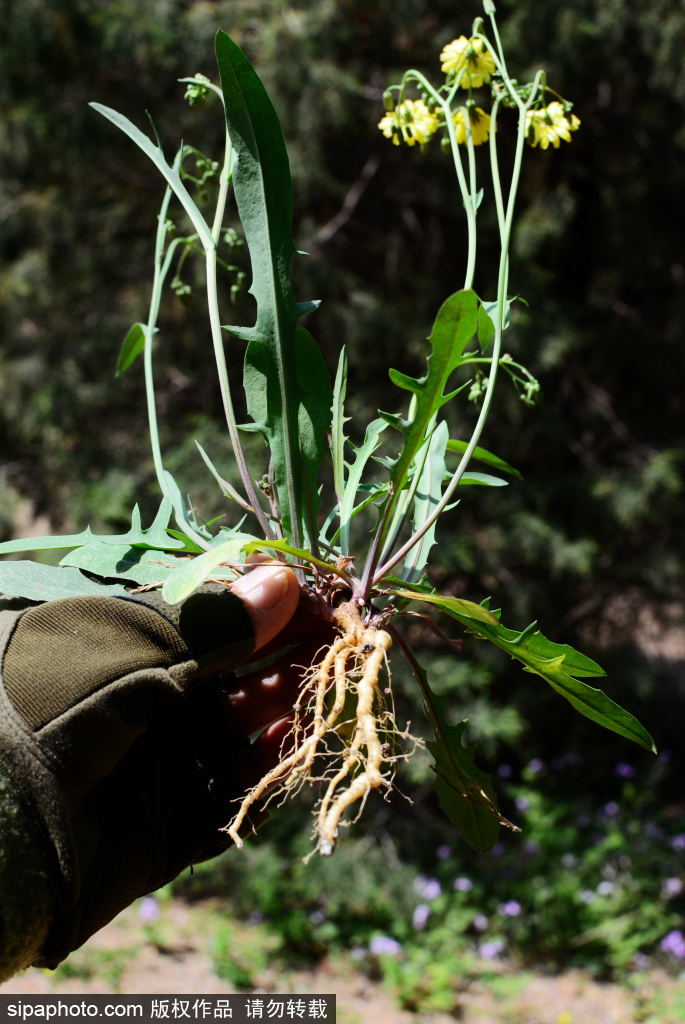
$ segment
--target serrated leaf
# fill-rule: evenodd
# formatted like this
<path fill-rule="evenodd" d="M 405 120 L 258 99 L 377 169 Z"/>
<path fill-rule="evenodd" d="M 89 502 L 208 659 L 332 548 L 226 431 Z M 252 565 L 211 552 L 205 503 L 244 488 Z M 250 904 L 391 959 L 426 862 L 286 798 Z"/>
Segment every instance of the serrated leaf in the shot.
<path fill-rule="evenodd" d="M 215 547 L 192 559 L 187 560 L 185 564 L 175 570 L 165 583 L 162 592 L 163 599 L 170 604 L 176 604 L 188 597 L 192 592 L 206 580 L 221 563 L 245 561 L 242 556 L 243 542 L 240 538 L 234 538 Z"/>
<path fill-rule="evenodd" d="M 290 264 L 296 251 L 292 236 L 292 186 L 288 159 L 278 118 L 261 81 L 239 47 L 221 30 L 216 36 L 216 52 L 225 104 L 227 128 L 238 158 L 233 177 L 236 200 L 251 257 L 252 283 L 250 290 L 257 303 L 257 319 L 253 328 L 225 327 L 228 332 L 247 341 L 244 381 L 249 414 L 271 449 L 285 533 L 298 539 L 308 538 L 307 507 L 315 514 L 319 501 L 315 478 L 326 453 L 324 442 L 331 420 L 332 391 L 328 372 L 318 346 L 297 320 L 316 305 L 296 302 L 290 282 Z"/>
<path fill-rule="evenodd" d="M 476 446 L 472 453 L 471 458 L 489 465 L 494 468 L 506 473 L 513 475 L 520 479 L 522 474 L 515 468 L 505 461 L 482 447 Z M 461 454 L 467 450 L 468 442 L 455 439 L 449 439 L 446 450 Z"/>
<path fill-rule="evenodd" d="M 600 677 L 606 675 L 599 665 L 571 647 L 554 643 L 542 635 L 534 622 L 523 631 L 510 630 L 501 625 L 496 616 L 481 605 L 471 605 L 470 610 L 463 607 L 472 603 L 433 594 L 418 595 L 397 590 L 398 595 L 431 603 L 468 627 L 475 634 L 490 641 L 524 664 L 525 670 L 540 676 L 584 716 L 651 751 L 657 751 L 650 735 L 634 717 L 609 698 L 604 692 L 581 681 L 581 677 Z"/>
<path fill-rule="evenodd" d="M 415 491 L 413 518 L 413 533 L 420 529 L 432 513 L 442 497 L 442 485 L 447 473 L 444 456 L 449 435 L 447 422 L 443 421 L 434 429 Z M 430 550 L 435 542 L 435 523 L 420 540 L 420 542 L 409 552 L 401 574 L 408 580 L 412 581 L 420 578 L 427 562 Z"/>
<path fill-rule="evenodd" d="M 105 586 L 92 582 L 76 568 L 61 568 L 42 564 L 27 560 L 0 563 L 0 593 L 7 595 L 43 602 L 69 597 L 88 595 L 126 597 L 128 592 L 122 586 L 116 585 Z"/>
<path fill-rule="evenodd" d="M 174 572 L 175 567 L 183 565 L 188 561 L 164 552 L 127 545 L 111 545 L 98 540 L 90 544 L 83 545 L 63 557 L 59 565 L 74 567 L 105 578 L 117 578 L 145 585 L 162 582 Z"/>
<path fill-rule="evenodd" d="M 340 353 L 333 393 L 331 434 L 331 452 L 333 463 L 334 486 L 339 507 L 342 503 L 345 483 L 344 464 L 344 448 L 345 444 L 344 425 L 346 421 L 344 414 L 344 405 L 347 383 L 347 358 L 345 346 Z"/>
<path fill-rule="evenodd" d="M 160 147 L 156 145 L 127 118 L 113 109 L 98 103 L 92 102 L 88 105 L 101 114 L 131 138 L 158 168 L 184 207 L 194 226 L 205 248 L 211 250 L 215 248 L 213 237 L 210 229 L 182 181 L 178 170 L 168 164 Z"/>
<path fill-rule="evenodd" d="M 343 555 L 348 555 L 350 548 L 350 523 L 354 513 L 356 497 L 366 465 L 380 444 L 380 434 L 385 430 L 387 425 L 385 421 L 379 418 L 371 422 L 366 428 L 365 439 L 361 447 L 357 449 L 350 441 L 350 446 L 354 452 L 354 462 L 348 466 L 348 477 L 340 510 L 340 544 Z"/>
<path fill-rule="evenodd" d="M 0 554 L 16 553 L 26 551 L 72 549 L 96 542 L 105 544 L 135 546 L 157 550 L 182 550 L 185 546 L 183 542 L 173 538 L 167 528 L 172 509 L 172 502 L 166 496 L 162 502 L 152 525 L 147 529 L 142 528 L 140 513 L 137 504 L 133 509 L 130 529 L 127 533 L 116 535 L 96 535 L 88 528 L 79 534 L 42 537 L 32 537 L 14 540 L 0 544 Z"/>
<path fill-rule="evenodd" d="M 470 846 L 479 853 L 488 853 L 497 841 L 501 819 L 495 794 L 488 776 L 477 768 L 474 757 L 475 747 L 466 748 L 463 743 L 466 720 L 455 726 L 448 724 L 445 714 L 446 697 L 435 694 L 430 688 L 426 671 L 411 653 L 410 664 L 424 695 L 424 711 L 434 733 L 434 740 L 426 743 L 434 759 L 433 770 L 436 776 L 433 786 L 438 796 L 441 807 L 451 822 Z"/>
<path fill-rule="evenodd" d="M 429 338 L 432 350 L 428 360 L 427 375 L 420 379 L 413 378 L 394 370 L 390 371 L 391 380 L 400 387 L 411 392 L 415 397 L 415 408 L 412 416 L 406 420 L 396 414 L 380 413 L 383 419 L 401 432 L 403 439 L 402 450 L 391 471 L 391 476 L 396 496 L 401 491 L 414 458 L 424 441 L 427 429 L 433 417 L 444 404 L 452 398 L 454 393 L 445 396 L 445 387 L 452 372 L 462 363 L 464 349 L 476 332 L 478 319 L 478 298 L 473 290 L 462 290 L 449 297 L 439 310 Z"/>

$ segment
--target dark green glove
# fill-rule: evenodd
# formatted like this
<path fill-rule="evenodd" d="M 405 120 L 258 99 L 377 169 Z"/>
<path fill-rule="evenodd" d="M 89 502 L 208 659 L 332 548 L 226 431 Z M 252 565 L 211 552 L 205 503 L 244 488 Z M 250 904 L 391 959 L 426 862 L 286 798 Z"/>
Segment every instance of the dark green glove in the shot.
<path fill-rule="evenodd" d="M 237 668 L 254 650 L 254 627 L 242 601 L 222 587 L 205 586 L 176 608 L 164 604 L 157 593 L 130 599 L 83 597 L 49 602 L 20 613 L 0 611 L 0 755 L 25 801 L 41 822 L 52 857 L 57 896 L 54 917 L 37 966 L 54 967 L 134 899 L 165 884 L 187 866 L 215 855 L 228 845 L 228 838 L 217 830 L 229 820 L 237 790 L 234 757 L 245 748 L 245 738 L 231 734 L 212 672 Z"/>

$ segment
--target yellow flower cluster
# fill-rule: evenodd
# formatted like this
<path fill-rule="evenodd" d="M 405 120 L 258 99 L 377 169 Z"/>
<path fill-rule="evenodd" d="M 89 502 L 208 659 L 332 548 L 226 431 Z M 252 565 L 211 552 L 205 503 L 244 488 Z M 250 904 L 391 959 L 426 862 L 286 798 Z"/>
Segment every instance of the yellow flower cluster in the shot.
<path fill-rule="evenodd" d="M 469 119 L 473 144 L 477 146 L 487 141 L 490 133 L 490 115 L 478 107 L 468 107 Z M 453 116 L 456 138 L 458 143 L 463 144 L 467 143 L 467 134 L 465 118 L 463 109 L 459 109 Z"/>
<path fill-rule="evenodd" d="M 394 111 L 383 117 L 378 126 L 386 138 L 392 138 L 394 145 L 399 145 L 400 137 L 411 147 L 417 142 L 421 145 L 428 142 L 439 126 L 439 120 L 436 114 L 430 111 L 423 100 L 405 100 L 396 107 Z"/>
<path fill-rule="evenodd" d="M 490 81 L 492 75 L 496 71 L 495 61 L 482 40 L 478 38 L 468 40 L 464 35 L 445 46 L 440 56 L 442 62 L 441 69 L 446 74 L 454 72 L 456 78 L 464 69 L 460 82 L 461 88 L 477 88 Z"/>
<path fill-rule="evenodd" d="M 550 144 L 559 149 L 560 140 L 571 141 L 570 133 L 578 129 L 581 120 L 574 114 L 566 114 L 563 106 L 559 101 L 554 101 L 544 108 L 537 110 L 528 110 L 526 117 L 526 129 L 530 143 L 534 148 L 539 144 L 542 149 L 547 149 Z"/>

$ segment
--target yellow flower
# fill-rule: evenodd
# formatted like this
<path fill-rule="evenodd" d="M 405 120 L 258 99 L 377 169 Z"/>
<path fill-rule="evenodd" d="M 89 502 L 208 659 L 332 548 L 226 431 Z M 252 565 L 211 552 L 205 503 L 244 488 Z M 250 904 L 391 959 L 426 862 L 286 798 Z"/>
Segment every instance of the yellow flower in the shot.
<path fill-rule="evenodd" d="M 397 106 L 393 112 L 386 115 L 379 123 L 378 127 L 387 138 L 392 138 L 394 145 L 399 145 L 401 137 L 408 145 L 412 146 L 417 142 L 422 145 L 428 141 L 438 128 L 439 120 L 436 114 L 430 111 L 423 100 L 406 100 Z"/>
<path fill-rule="evenodd" d="M 472 137 L 474 145 L 479 145 L 487 141 L 490 133 L 490 115 L 485 112 L 480 108 L 476 107 L 469 107 L 469 117 Z M 463 144 L 467 143 L 467 132 L 463 109 L 459 109 L 453 116 L 456 138 L 458 143 Z"/>
<path fill-rule="evenodd" d="M 440 56 L 442 62 L 441 69 L 444 73 L 454 72 L 456 78 L 464 68 L 460 83 L 463 88 L 478 88 L 485 82 L 489 82 L 492 75 L 496 71 L 495 61 L 482 40 L 477 38 L 468 41 L 464 35 L 445 46 Z"/>
<path fill-rule="evenodd" d="M 547 149 L 550 143 L 557 149 L 562 139 L 569 142 L 571 141 L 570 133 L 578 129 L 581 120 L 575 115 L 565 113 L 563 105 L 559 101 L 554 101 L 545 108 L 538 110 L 528 110 L 526 117 L 526 128 L 528 135 L 528 140 L 533 147 L 539 144 L 542 149 Z"/>

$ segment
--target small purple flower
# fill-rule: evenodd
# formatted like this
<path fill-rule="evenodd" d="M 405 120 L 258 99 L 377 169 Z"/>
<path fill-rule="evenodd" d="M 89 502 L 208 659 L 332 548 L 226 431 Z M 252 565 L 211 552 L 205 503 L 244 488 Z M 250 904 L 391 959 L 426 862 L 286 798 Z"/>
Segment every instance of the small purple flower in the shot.
<path fill-rule="evenodd" d="M 639 952 L 634 955 L 633 964 L 635 970 L 642 972 L 647 971 L 650 966 L 650 958 L 645 953 Z"/>
<path fill-rule="evenodd" d="M 666 898 L 671 899 L 681 895 L 685 887 L 683 881 L 678 877 L 672 877 L 665 880 L 663 884 L 663 893 Z"/>
<path fill-rule="evenodd" d="M 159 916 L 160 910 L 157 900 L 150 896 L 146 896 L 141 901 L 138 912 L 138 916 L 142 921 L 147 922 L 154 920 Z"/>
<path fill-rule="evenodd" d="M 445 844 L 439 846 L 436 850 L 436 855 L 439 860 L 445 860 L 449 859 L 453 852 L 451 847 Z"/>
<path fill-rule="evenodd" d="M 527 770 L 535 774 L 543 770 L 545 766 L 544 761 L 538 758 L 534 758 L 527 764 Z"/>
<path fill-rule="evenodd" d="M 435 878 L 428 878 L 422 875 L 417 875 L 414 881 L 414 889 L 418 894 L 428 900 L 433 900 L 440 896 L 442 889 L 439 881 Z"/>
<path fill-rule="evenodd" d="M 263 914 L 259 911 L 252 911 L 249 915 L 247 919 L 248 923 L 253 925 L 260 924 L 263 920 Z"/>
<path fill-rule="evenodd" d="M 499 914 L 502 916 L 515 917 L 521 913 L 522 907 L 516 900 L 509 900 L 509 901 L 499 904 L 497 909 Z"/>
<path fill-rule="evenodd" d="M 359 946 L 351 948 L 350 953 L 351 957 L 355 960 L 360 961 L 364 959 L 366 955 L 366 948 Z"/>
<path fill-rule="evenodd" d="M 393 938 L 388 936 L 380 935 L 374 937 L 369 944 L 369 950 L 372 954 L 378 956 L 385 955 L 396 956 L 401 950 L 401 946 L 399 942 Z"/>
<path fill-rule="evenodd" d="M 522 813 L 528 809 L 530 805 L 530 801 L 526 797 L 522 796 L 518 796 L 515 800 L 515 805 L 518 811 Z"/>
<path fill-rule="evenodd" d="M 599 883 L 597 887 L 597 893 L 603 896 L 607 896 L 611 895 L 614 891 L 614 884 L 610 881 L 606 880 Z"/>
<path fill-rule="evenodd" d="M 493 847 L 491 851 L 490 850 L 491 855 L 497 857 L 501 856 L 504 852 L 504 844 L 498 841 Z"/>
<path fill-rule="evenodd" d="M 685 833 L 681 833 L 674 836 L 670 839 L 670 844 L 672 848 L 676 851 L 685 851 Z"/>
<path fill-rule="evenodd" d="M 526 839 L 523 844 L 523 852 L 529 855 L 533 855 L 539 852 L 540 846 L 539 842 L 535 840 L 531 839 Z"/>
<path fill-rule="evenodd" d="M 633 766 L 625 762 L 621 762 L 615 766 L 615 773 L 618 777 L 626 779 L 635 778 L 636 772 Z"/>
<path fill-rule="evenodd" d="M 507 778 L 511 777 L 513 769 L 507 764 L 501 764 L 497 770 L 497 774 L 502 778 Z"/>
<path fill-rule="evenodd" d="M 644 835 L 651 839 L 658 841 L 662 840 L 664 836 L 663 829 L 654 822 L 647 822 L 644 827 L 643 831 Z"/>
<path fill-rule="evenodd" d="M 415 929 L 420 930 L 424 928 L 431 913 L 431 909 L 428 904 L 419 904 L 415 909 L 413 914 L 412 923 Z"/>
<path fill-rule="evenodd" d="M 586 889 L 581 891 L 580 896 L 581 900 L 586 904 L 591 904 L 595 899 L 595 893 L 590 890 Z"/>
<path fill-rule="evenodd" d="M 504 942 L 499 939 L 494 939 L 480 945 L 478 951 L 481 958 L 486 959 L 492 959 L 498 957 L 504 948 Z"/>
<path fill-rule="evenodd" d="M 660 943 L 660 947 L 663 951 L 671 953 L 679 959 L 685 959 L 685 939 L 681 930 L 673 930 L 664 937 Z"/>
<path fill-rule="evenodd" d="M 465 877 L 459 877 L 454 880 L 453 886 L 456 891 L 461 892 L 470 892 L 473 888 L 473 882 L 469 878 Z"/>
<path fill-rule="evenodd" d="M 618 803 L 611 801 L 604 805 L 603 812 L 606 816 L 611 817 L 618 815 L 620 809 Z"/>
<path fill-rule="evenodd" d="M 322 924 L 326 919 L 326 915 L 323 910 L 317 909 L 312 912 L 309 916 L 311 922 L 316 925 Z"/>
<path fill-rule="evenodd" d="M 476 930 L 480 932 L 487 930 L 488 924 L 488 918 L 484 914 L 480 913 L 476 913 L 473 918 L 473 925 Z"/>
<path fill-rule="evenodd" d="M 567 852 L 562 856 L 561 860 L 562 866 L 568 870 L 572 869 L 576 864 L 577 859 L 575 855 L 571 852 Z"/>

